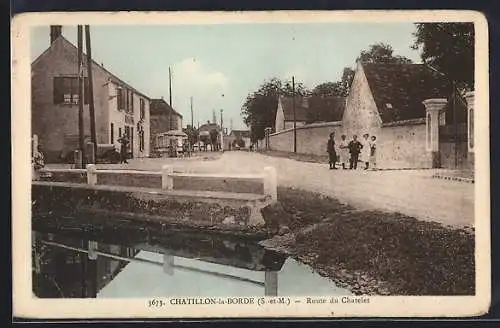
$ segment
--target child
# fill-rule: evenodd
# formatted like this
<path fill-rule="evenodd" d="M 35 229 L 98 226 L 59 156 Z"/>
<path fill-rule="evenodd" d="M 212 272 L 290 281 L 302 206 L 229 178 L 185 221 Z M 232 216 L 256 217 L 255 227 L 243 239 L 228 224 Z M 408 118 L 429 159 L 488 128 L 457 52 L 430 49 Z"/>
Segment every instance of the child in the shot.
<path fill-rule="evenodd" d="M 365 167 L 364 170 L 368 170 L 369 166 L 370 156 L 370 148 L 369 139 L 368 141 L 369 133 L 368 135 L 367 133 L 363 135 L 362 146 L 363 146 L 360 155 L 360 160 L 365 163 Z"/>
<path fill-rule="evenodd" d="M 349 148 L 348 143 L 346 139 L 346 135 L 342 135 L 341 138 L 341 140 L 339 146 L 340 151 L 339 154 L 339 160 L 341 164 L 343 169 L 346 169 L 346 166 L 349 162 Z"/>
<path fill-rule="evenodd" d="M 371 137 L 370 146 L 370 164 L 372 168 L 372 170 L 376 170 L 376 137 L 374 136 Z"/>

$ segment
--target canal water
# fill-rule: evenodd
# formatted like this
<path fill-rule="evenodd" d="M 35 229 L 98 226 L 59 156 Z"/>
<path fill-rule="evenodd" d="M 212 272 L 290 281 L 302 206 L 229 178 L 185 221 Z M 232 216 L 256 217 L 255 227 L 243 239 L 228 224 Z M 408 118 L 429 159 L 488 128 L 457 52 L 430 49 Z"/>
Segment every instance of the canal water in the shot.
<path fill-rule="evenodd" d="M 289 257 L 263 249 L 255 240 L 195 232 L 177 231 L 154 231 L 146 229 L 108 228 L 92 228 L 79 224 L 48 224 L 37 222 L 33 227 L 32 235 L 33 271 L 33 291 L 36 296 L 42 298 L 135 298 L 196 296 L 200 297 L 233 296 L 331 296 L 352 295 L 348 290 L 337 287 L 332 281 L 317 274 L 309 267 Z"/>

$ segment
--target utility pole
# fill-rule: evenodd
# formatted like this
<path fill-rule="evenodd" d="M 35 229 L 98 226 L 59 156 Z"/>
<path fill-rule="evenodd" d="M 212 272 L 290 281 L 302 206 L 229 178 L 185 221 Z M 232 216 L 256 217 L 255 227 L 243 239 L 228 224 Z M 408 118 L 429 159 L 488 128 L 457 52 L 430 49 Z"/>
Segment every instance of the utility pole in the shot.
<path fill-rule="evenodd" d="M 200 124 L 198 120 L 197 125 L 197 139 L 198 147 L 198 151 L 200 151 L 200 133 L 199 128 L 200 130 Z"/>
<path fill-rule="evenodd" d="M 85 141 L 84 132 L 84 116 L 83 89 L 84 85 L 83 80 L 83 29 L 81 25 L 77 25 L 77 54 L 78 76 L 78 100 L 79 110 L 78 114 L 79 144 L 81 155 L 81 163 L 74 163 L 83 169 L 83 165 L 85 156 L 85 144 L 84 146 Z"/>
<path fill-rule="evenodd" d="M 224 148 L 223 139 L 224 134 L 223 123 L 223 109 L 220 109 L 220 115 L 221 131 L 221 150 L 222 152 Z"/>
<path fill-rule="evenodd" d="M 294 76 L 292 76 L 292 98 L 293 116 L 293 125 L 294 149 L 294 153 L 298 152 L 297 151 L 297 144 L 296 125 L 296 117 L 295 98 L 295 83 Z"/>
<path fill-rule="evenodd" d="M 194 123 L 193 119 L 194 121 L 193 114 L 193 98 L 191 95 L 190 99 L 190 103 L 191 117 L 191 126 L 194 130 Z"/>
<path fill-rule="evenodd" d="M 169 103 L 170 107 L 174 108 L 172 106 L 172 78 L 171 69 L 169 66 Z"/>
<path fill-rule="evenodd" d="M 88 92 L 89 106 L 90 120 L 91 140 L 93 144 L 93 149 L 94 153 L 92 157 L 93 162 L 95 165 L 95 157 L 97 154 L 97 146 L 95 122 L 95 109 L 94 105 L 93 84 L 92 62 L 91 47 L 90 29 L 89 25 L 85 25 L 85 36 L 87 60 L 88 82 L 89 88 Z"/>

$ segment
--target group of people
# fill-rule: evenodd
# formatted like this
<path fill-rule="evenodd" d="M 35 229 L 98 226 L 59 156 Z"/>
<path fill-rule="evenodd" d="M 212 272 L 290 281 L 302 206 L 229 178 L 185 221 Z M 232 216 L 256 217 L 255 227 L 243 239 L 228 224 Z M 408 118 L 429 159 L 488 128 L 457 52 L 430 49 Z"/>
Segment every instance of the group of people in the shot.
<path fill-rule="evenodd" d="M 353 135 L 352 140 L 348 142 L 346 139 L 346 135 L 342 135 L 338 148 L 335 142 L 335 133 L 332 132 L 327 143 L 327 151 L 329 155 L 329 169 L 337 169 L 335 164 L 339 161 L 343 169 L 357 169 L 358 162 L 361 162 L 365 164 L 364 170 L 368 170 L 369 168 L 376 169 L 376 137 L 372 135 L 370 139 L 369 134 L 364 134 L 361 141 L 357 141 L 357 135 Z"/>

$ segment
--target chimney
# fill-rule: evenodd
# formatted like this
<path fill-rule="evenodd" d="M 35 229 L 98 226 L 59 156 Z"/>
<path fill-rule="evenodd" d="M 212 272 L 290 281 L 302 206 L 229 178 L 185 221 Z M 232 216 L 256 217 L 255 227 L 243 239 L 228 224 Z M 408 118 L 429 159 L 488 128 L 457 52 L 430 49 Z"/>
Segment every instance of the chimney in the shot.
<path fill-rule="evenodd" d="M 62 26 L 60 25 L 51 25 L 50 28 L 50 41 L 51 45 L 60 35 L 61 37 L 62 31 Z"/>

